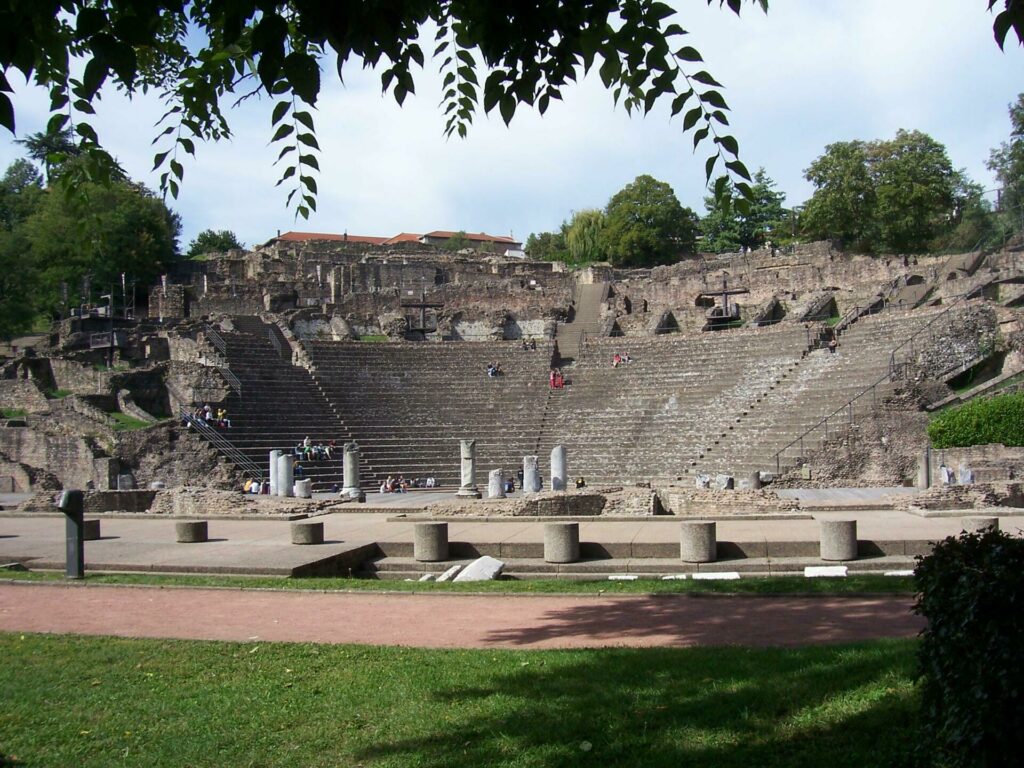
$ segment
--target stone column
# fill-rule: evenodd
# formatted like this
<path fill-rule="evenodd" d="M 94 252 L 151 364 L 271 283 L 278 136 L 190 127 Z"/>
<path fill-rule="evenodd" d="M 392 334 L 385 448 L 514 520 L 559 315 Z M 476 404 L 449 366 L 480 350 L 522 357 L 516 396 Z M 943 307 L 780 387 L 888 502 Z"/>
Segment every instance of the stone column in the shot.
<path fill-rule="evenodd" d="M 424 522 L 414 524 L 414 560 L 422 562 L 437 562 L 447 560 L 449 555 L 448 524 L 444 522 Z"/>
<path fill-rule="evenodd" d="M 999 521 L 998 517 L 990 516 L 973 516 L 971 517 L 966 517 L 962 519 L 962 528 L 964 532 L 982 533 L 989 529 L 999 530 Z"/>
<path fill-rule="evenodd" d="M 523 495 L 540 492 L 540 479 L 538 467 L 538 456 L 525 456 L 523 459 Z"/>
<path fill-rule="evenodd" d="M 461 485 L 456 497 L 481 498 L 481 494 L 476 485 L 475 480 L 475 440 L 469 439 L 462 439 L 460 443 L 461 465 Z"/>
<path fill-rule="evenodd" d="M 359 449 L 358 443 L 354 442 L 345 443 L 343 447 L 343 484 L 342 495 L 349 498 L 358 498 L 360 494 Z"/>
<path fill-rule="evenodd" d="M 321 521 L 309 522 L 311 521 L 300 521 L 291 523 L 291 539 L 293 544 L 303 545 L 322 544 L 324 541 L 324 523 Z"/>
<path fill-rule="evenodd" d="M 916 487 L 924 489 L 928 489 L 931 485 L 930 478 L 930 447 L 926 447 L 921 457 L 918 468 L 916 483 Z"/>
<path fill-rule="evenodd" d="M 822 560 L 835 561 L 842 561 L 855 560 L 857 556 L 857 527 L 856 520 L 840 519 L 842 520 L 821 520 L 820 556 Z"/>
<path fill-rule="evenodd" d="M 309 479 L 302 479 L 294 482 L 294 491 L 296 497 L 303 498 L 311 498 L 312 494 L 312 481 Z"/>
<path fill-rule="evenodd" d="M 208 541 L 208 522 L 204 520 L 202 521 L 179 521 L 175 522 L 176 538 L 177 543 L 199 543 Z"/>
<path fill-rule="evenodd" d="M 293 486 L 293 457 L 288 454 L 283 454 L 278 457 L 277 466 L 277 496 L 282 497 L 291 497 L 294 495 Z"/>
<path fill-rule="evenodd" d="M 544 527 L 544 561 L 550 563 L 571 563 L 579 560 L 580 553 L 579 536 L 579 523 L 547 523 Z"/>
<path fill-rule="evenodd" d="M 269 456 L 269 495 L 278 495 L 278 486 L 277 482 L 278 472 L 278 463 L 279 459 L 284 453 L 280 450 L 271 450 Z"/>
<path fill-rule="evenodd" d="M 490 470 L 488 477 L 488 498 L 506 498 L 504 487 L 504 482 L 503 471 L 500 469 Z"/>
<path fill-rule="evenodd" d="M 680 523 L 680 557 L 682 561 L 690 563 L 704 563 L 716 561 L 717 555 L 716 523 L 712 521 L 691 521 Z"/>
<path fill-rule="evenodd" d="M 562 491 L 566 490 L 567 484 L 567 466 L 566 451 L 565 447 L 561 445 L 557 445 L 551 450 L 550 467 L 550 478 L 551 490 L 558 491 Z"/>

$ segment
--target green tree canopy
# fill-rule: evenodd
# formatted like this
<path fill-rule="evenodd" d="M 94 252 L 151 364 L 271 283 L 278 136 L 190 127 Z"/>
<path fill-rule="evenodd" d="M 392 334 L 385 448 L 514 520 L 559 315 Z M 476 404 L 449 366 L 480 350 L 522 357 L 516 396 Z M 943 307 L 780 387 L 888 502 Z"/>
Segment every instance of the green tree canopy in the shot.
<path fill-rule="evenodd" d="M 573 262 L 582 263 L 605 260 L 606 256 L 606 245 L 604 239 L 604 231 L 606 223 L 606 217 L 603 211 L 592 209 L 586 209 L 574 213 L 570 222 L 566 238 L 569 253 Z"/>
<path fill-rule="evenodd" d="M 604 228 L 605 247 L 609 258 L 614 265 L 643 267 L 672 263 L 686 253 L 693 253 L 699 217 L 690 209 L 682 207 L 670 185 L 647 175 L 641 175 L 613 196 L 606 207 L 606 224 Z"/>
<path fill-rule="evenodd" d="M 244 244 L 240 242 L 234 232 L 227 230 L 220 230 L 206 229 L 198 234 L 190 243 L 186 256 L 190 259 L 198 258 L 210 253 L 221 253 L 234 249 L 244 249 Z"/>
<path fill-rule="evenodd" d="M 701 250 L 719 253 L 735 252 L 742 248 L 757 248 L 762 246 L 783 228 L 787 215 L 783 205 L 786 196 L 775 189 L 775 183 L 761 167 L 754 175 L 748 212 L 744 214 L 733 205 L 725 205 L 722 200 L 711 196 L 705 197 L 704 202 L 707 212 L 700 224 L 702 235 Z"/>
<path fill-rule="evenodd" d="M 826 147 L 824 154 L 817 158 L 805 172 L 805 178 L 814 185 L 815 191 L 806 204 L 803 216 L 803 225 L 807 234 L 814 238 L 834 238 L 850 245 L 872 240 L 872 227 L 874 223 L 875 190 L 869 166 L 868 145 L 861 141 L 832 143 Z"/>
<path fill-rule="evenodd" d="M 994 173 L 1001 188 L 1000 203 L 1001 209 L 1015 214 L 1010 217 L 1015 222 L 1024 219 L 1024 147 L 1024 92 L 1017 97 L 1016 102 L 1009 107 L 1011 130 L 1009 140 L 991 151 L 987 166 Z"/>
<path fill-rule="evenodd" d="M 532 259 L 547 261 L 558 261 L 567 262 L 571 260 L 567 242 L 568 223 L 564 222 L 558 232 L 531 233 L 525 244 L 525 250 Z"/>

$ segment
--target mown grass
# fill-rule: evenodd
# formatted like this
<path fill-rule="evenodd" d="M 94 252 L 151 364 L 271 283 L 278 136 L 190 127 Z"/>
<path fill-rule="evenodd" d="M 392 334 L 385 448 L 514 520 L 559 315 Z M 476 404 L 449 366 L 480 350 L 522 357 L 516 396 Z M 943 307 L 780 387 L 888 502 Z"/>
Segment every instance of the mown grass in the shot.
<path fill-rule="evenodd" d="M 341 578 L 305 578 L 205 575 L 166 575 L 147 573 L 126 573 L 122 574 L 88 574 L 85 581 L 90 584 L 133 585 L 337 591 L 451 592 L 550 594 L 554 593 L 611 594 L 711 593 L 716 594 L 847 594 L 870 593 L 914 593 L 913 577 L 854 576 L 843 579 L 808 579 L 800 576 L 744 579 L 737 581 L 663 581 L 659 579 L 643 579 L 629 581 L 504 580 L 468 583 L 443 583 Z M 62 574 L 54 573 L 1 571 L 0 578 L 15 580 L 46 581 L 63 580 Z"/>
<path fill-rule="evenodd" d="M 113 430 L 118 431 L 132 431 L 146 428 L 153 425 L 151 423 L 134 417 L 119 411 L 108 413 L 114 420 Z"/>
<path fill-rule="evenodd" d="M 429 650 L 300 644 L 229 643 L 0 634 L 0 691 L 0 764 L 43 766 L 372 766 L 376 768 L 471 768 L 543 766 L 733 767 L 906 765 L 913 745 L 917 699 L 913 681 L 915 640 L 797 649 L 615 649 L 580 651 Z"/>

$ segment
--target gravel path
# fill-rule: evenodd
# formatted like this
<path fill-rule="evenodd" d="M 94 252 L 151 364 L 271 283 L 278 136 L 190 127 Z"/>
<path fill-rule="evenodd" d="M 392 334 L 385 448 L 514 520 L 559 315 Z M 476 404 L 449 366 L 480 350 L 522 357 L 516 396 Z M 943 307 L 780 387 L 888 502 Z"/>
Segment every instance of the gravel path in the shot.
<path fill-rule="evenodd" d="M 215 640 L 343 643 L 440 648 L 575 648 L 611 646 L 670 647 L 731 645 L 786 646 L 850 642 L 885 637 L 913 637 L 925 624 L 911 612 L 912 595 L 854 597 L 650 596 L 572 596 L 343 593 L 8 583 L 0 585 L 0 631 Z"/>

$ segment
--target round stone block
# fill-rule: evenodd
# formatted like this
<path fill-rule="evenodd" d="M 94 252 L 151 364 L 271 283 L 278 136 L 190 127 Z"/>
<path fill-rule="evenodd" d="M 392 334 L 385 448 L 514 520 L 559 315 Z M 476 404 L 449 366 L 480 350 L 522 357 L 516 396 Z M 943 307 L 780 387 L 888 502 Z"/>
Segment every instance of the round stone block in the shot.
<path fill-rule="evenodd" d="M 435 562 L 447 560 L 449 555 L 448 526 L 447 522 L 423 522 L 414 524 L 414 560 L 422 562 Z"/>
<path fill-rule="evenodd" d="M 300 545 L 322 544 L 324 540 L 323 522 L 298 521 L 291 524 L 291 535 L 292 543 Z"/>
<path fill-rule="evenodd" d="M 857 529 L 856 520 L 844 520 L 821 520 L 820 554 L 821 560 L 836 561 L 842 561 L 855 560 L 857 556 Z"/>
<path fill-rule="evenodd" d="M 681 523 L 680 528 L 680 557 L 682 561 L 690 563 L 704 563 L 716 561 L 717 556 L 717 527 L 714 521 L 690 521 Z"/>
<path fill-rule="evenodd" d="M 572 563 L 578 561 L 580 556 L 579 533 L 579 524 L 574 522 L 545 523 L 544 530 L 544 561 L 550 563 Z"/>
<path fill-rule="evenodd" d="M 178 543 L 199 543 L 208 541 L 208 521 L 179 521 L 175 522 L 176 539 Z"/>
<path fill-rule="evenodd" d="M 83 525 L 82 529 L 83 541 L 99 540 L 101 537 L 101 522 L 98 518 L 91 520 L 83 520 Z"/>
<path fill-rule="evenodd" d="M 975 516 L 971 517 L 966 517 L 962 519 L 962 525 L 963 531 L 968 532 L 980 533 L 988 529 L 999 530 L 999 522 L 998 517 L 990 516 Z"/>
<path fill-rule="evenodd" d="M 309 479 L 303 479 L 294 481 L 294 496 L 300 498 L 312 498 L 312 481 Z"/>

